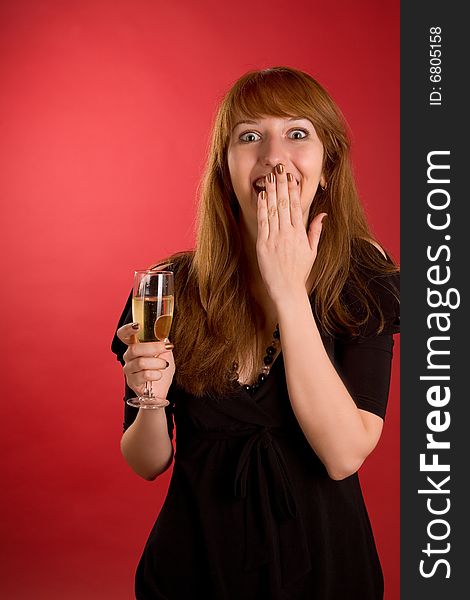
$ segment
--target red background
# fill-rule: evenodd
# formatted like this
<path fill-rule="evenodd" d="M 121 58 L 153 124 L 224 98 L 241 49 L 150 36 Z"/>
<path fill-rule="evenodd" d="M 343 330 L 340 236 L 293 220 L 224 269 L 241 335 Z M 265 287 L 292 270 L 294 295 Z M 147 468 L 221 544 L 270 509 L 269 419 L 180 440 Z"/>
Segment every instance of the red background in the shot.
<path fill-rule="evenodd" d="M 217 0 L 159 2 L 152 0 L 2 1 L 0 8 L 0 188 L 2 207 L 1 261 L 4 291 L 1 297 L 3 402 L 2 443 L 1 596 L 14 599 L 127 600 L 133 597 L 133 571 L 165 495 L 170 472 L 152 484 L 141 480 L 128 469 L 119 453 L 122 418 L 122 374 L 108 347 L 130 285 L 133 269 L 144 267 L 170 252 L 193 247 L 196 188 L 204 162 L 210 125 L 217 101 L 232 82 L 248 69 L 287 64 L 308 71 L 327 87 L 344 112 L 353 133 L 353 157 L 359 188 L 375 234 L 397 259 L 399 247 L 399 3 L 370 1 L 298 2 L 243 0 L 228 5 Z M 387 600 L 399 597 L 399 342 L 398 338 L 387 421 L 380 444 L 361 469 L 361 478 L 385 575 Z"/>

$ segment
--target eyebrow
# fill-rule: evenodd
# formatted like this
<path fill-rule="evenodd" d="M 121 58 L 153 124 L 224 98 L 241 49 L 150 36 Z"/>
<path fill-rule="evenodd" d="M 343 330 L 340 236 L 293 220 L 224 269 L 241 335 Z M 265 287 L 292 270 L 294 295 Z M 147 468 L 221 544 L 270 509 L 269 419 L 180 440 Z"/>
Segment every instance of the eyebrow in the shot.
<path fill-rule="evenodd" d="M 243 119 L 245 120 L 238 121 L 234 126 L 232 129 L 232 133 L 238 125 L 245 124 L 255 124 L 259 122 L 260 121 L 248 119 Z M 306 117 L 296 116 L 295 117 L 291 117 L 285 120 L 289 121 L 306 120 L 310 120 Z"/>

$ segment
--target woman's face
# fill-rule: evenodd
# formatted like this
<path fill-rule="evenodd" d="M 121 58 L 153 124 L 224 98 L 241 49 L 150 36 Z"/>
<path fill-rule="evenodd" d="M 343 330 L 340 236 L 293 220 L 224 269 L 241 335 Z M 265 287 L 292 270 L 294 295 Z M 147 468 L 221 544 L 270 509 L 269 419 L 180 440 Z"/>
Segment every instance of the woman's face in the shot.
<path fill-rule="evenodd" d="M 240 120 L 233 129 L 228 148 L 228 166 L 234 191 L 237 197 L 245 223 L 249 226 L 255 224 L 257 219 L 257 200 L 260 189 L 255 183 L 261 184 L 264 177 L 271 172 L 275 173 L 276 164 L 283 163 L 286 173 L 292 174 L 300 187 L 300 195 L 304 224 L 307 225 L 309 210 L 319 184 L 325 184 L 322 174 L 323 156 L 323 146 L 311 121 L 305 118 L 286 118 L 267 116 L 254 120 L 248 119 Z"/>

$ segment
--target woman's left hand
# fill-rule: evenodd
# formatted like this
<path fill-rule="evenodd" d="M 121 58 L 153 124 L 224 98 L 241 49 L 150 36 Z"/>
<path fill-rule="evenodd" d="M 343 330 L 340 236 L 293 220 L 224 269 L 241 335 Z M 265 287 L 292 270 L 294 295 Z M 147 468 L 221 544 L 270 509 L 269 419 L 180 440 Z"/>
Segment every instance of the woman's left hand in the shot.
<path fill-rule="evenodd" d="M 307 233 L 303 219 L 299 188 L 294 177 L 288 177 L 285 168 L 281 174 L 276 166 L 276 174 L 273 181 L 266 180 L 266 193 L 258 195 L 258 233 L 256 246 L 259 268 L 268 292 L 273 301 L 284 301 L 287 295 L 301 291 L 306 292 L 306 283 L 317 255 L 317 250 L 322 228 L 322 220 L 327 214 L 322 212 L 314 218 Z"/>

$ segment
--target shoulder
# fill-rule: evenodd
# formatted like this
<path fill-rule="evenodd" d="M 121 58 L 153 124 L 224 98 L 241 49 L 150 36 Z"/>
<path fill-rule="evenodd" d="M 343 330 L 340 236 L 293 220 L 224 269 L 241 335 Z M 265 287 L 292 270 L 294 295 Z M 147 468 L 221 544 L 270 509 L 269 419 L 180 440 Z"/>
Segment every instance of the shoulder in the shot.
<path fill-rule="evenodd" d="M 171 262 L 165 262 L 163 263 L 156 263 L 150 266 L 148 270 L 158 271 L 162 271 L 171 270 L 171 267 L 173 267 L 173 263 Z"/>
<path fill-rule="evenodd" d="M 360 238 L 373 245 L 374 247 L 378 249 L 385 259 L 387 259 L 387 256 L 385 252 L 378 242 L 369 238 Z"/>
<path fill-rule="evenodd" d="M 359 327 L 359 336 L 366 337 L 379 333 L 398 333 L 400 321 L 400 305 L 399 301 L 400 281 L 399 269 L 390 257 L 378 243 L 371 239 L 359 238 L 353 245 L 351 259 L 351 268 L 341 295 L 341 300 L 346 309 L 357 321 L 363 323 Z"/>
<path fill-rule="evenodd" d="M 352 239 L 351 243 L 350 266 L 350 276 L 354 277 L 355 274 L 367 277 L 372 277 L 386 273 L 399 271 L 398 266 L 389 253 L 375 240 L 371 238 L 357 237 Z"/>
<path fill-rule="evenodd" d="M 194 254 L 193 249 L 188 251 L 183 251 L 175 253 L 155 263 L 149 267 L 149 270 L 162 271 L 168 270 L 174 272 L 176 275 L 176 271 L 184 269 L 184 267 L 189 267 L 192 261 Z"/>

